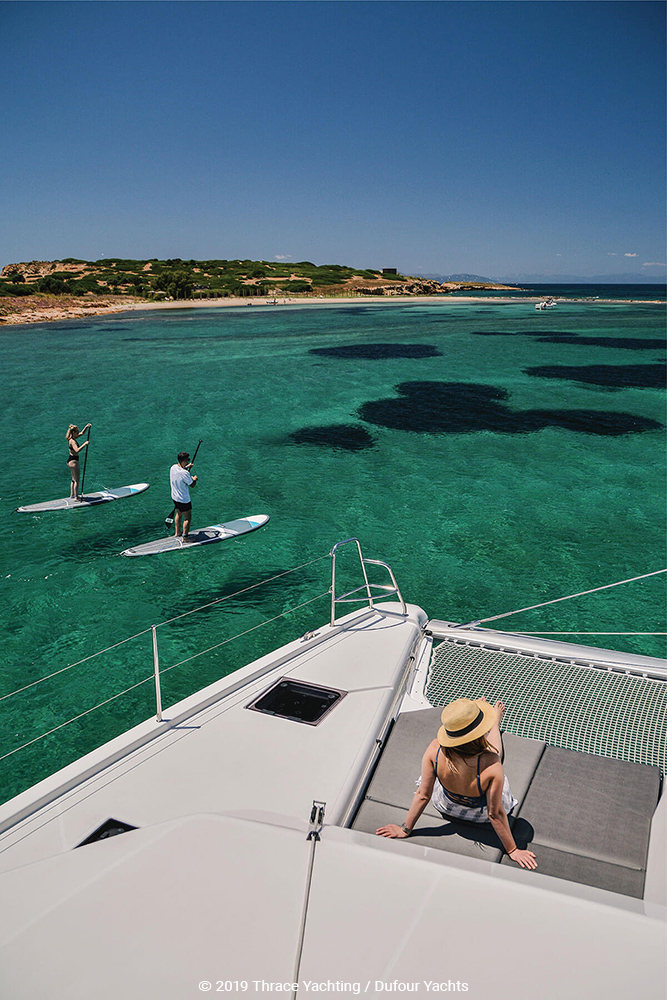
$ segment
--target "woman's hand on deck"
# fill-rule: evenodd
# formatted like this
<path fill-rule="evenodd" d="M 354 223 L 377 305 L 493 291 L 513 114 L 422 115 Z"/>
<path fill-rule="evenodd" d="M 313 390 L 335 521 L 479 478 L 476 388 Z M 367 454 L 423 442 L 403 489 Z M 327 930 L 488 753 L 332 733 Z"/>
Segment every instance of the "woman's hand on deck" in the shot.
<path fill-rule="evenodd" d="M 376 834 L 384 837 L 391 838 L 406 839 L 409 835 L 404 831 L 402 827 L 394 824 L 389 824 L 376 830 Z"/>
<path fill-rule="evenodd" d="M 516 862 L 520 867 L 530 869 L 537 869 L 537 864 L 536 857 L 534 853 L 528 850 L 523 850 L 516 847 L 512 852 L 508 852 L 508 855 L 512 861 Z"/>

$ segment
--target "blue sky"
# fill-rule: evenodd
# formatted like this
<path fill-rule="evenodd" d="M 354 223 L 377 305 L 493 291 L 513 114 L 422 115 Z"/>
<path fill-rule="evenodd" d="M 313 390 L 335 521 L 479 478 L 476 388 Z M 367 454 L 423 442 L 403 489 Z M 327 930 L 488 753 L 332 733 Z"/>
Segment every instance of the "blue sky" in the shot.
<path fill-rule="evenodd" d="M 665 8 L 662 2 L 502 2 L 336 2 L 303 0 L 208 2 L 55 2 L 0 2 L 0 263 L 68 257 L 149 257 L 281 259 L 369 267 L 394 266 L 407 273 L 474 273 L 488 276 L 632 274 L 665 278 Z"/>

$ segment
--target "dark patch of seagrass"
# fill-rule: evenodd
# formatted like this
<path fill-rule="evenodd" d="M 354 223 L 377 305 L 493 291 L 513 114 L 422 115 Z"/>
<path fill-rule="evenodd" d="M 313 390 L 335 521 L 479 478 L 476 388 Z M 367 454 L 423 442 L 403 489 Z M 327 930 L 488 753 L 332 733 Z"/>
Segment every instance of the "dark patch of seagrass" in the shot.
<path fill-rule="evenodd" d="M 364 428 L 357 425 L 347 424 L 334 424 L 336 425 L 316 426 L 302 428 L 289 435 L 289 439 L 292 443 L 301 444 L 308 444 L 340 450 L 353 451 L 358 451 L 374 447 L 374 437 Z"/>
<path fill-rule="evenodd" d="M 433 345 L 415 344 L 368 343 L 366 344 L 343 345 L 319 348 L 313 348 L 308 352 L 312 355 L 321 355 L 334 358 L 372 360 L 406 358 L 417 359 L 439 356 L 441 352 Z"/>
<path fill-rule="evenodd" d="M 583 433 L 613 436 L 659 429 L 663 426 L 655 421 L 628 413 L 599 411 L 586 409 L 568 410 L 513 410 L 504 402 L 508 397 L 507 391 L 499 387 L 467 383 L 422 382 L 410 381 L 395 386 L 399 397 L 366 402 L 358 410 L 359 417 L 368 423 L 393 429 L 421 433 L 464 433 L 490 431 L 507 434 L 518 434 L 538 431 L 547 427 L 557 427 Z"/>

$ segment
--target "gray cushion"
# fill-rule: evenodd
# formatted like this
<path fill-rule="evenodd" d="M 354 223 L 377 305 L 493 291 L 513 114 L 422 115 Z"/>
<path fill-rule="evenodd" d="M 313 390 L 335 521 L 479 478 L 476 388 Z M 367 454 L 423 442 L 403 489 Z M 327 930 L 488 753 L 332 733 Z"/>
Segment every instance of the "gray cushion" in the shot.
<path fill-rule="evenodd" d="M 645 869 L 651 818 L 659 797 L 660 777 L 658 768 L 547 746 L 524 801 L 518 811 L 535 829 L 534 844 L 607 863 L 637 869 Z"/>
<path fill-rule="evenodd" d="M 445 850 L 459 855 L 497 862 L 500 858 L 502 853 L 496 836 L 492 828 L 484 824 L 479 825 L 451 823 L 438 817 L 423 814 L 409 839 L 409 843 L 440 850 Z M 379 827 L 392 823 L 400 826 L 405 821 L 406 809 L 366 799 L 362 804 L 353 824 L 354 829 L 374 834 Z"/>
<path fill-rule="evenodd" d="M 551 849 L 542 845 L 533 844 L 529 846 L 535 853 L 538 865 L 537 871 L 541 874 L 557 877 L 642 899 L 643 894 L 645 875 L 644 871 L 607 863 L 579 855 Z M 507 855 L 502 855 L 501 864 L 517 867 L 515 863 L 510 860 Z"/>
<path fill-rule="evenodd" d="M 545 750 L 545 744 L 540 741 L 527 738 L 523 738 L 507 733 L 502 734 L 505 754 L 503 764 L 512 791 L 519 804 L 514 810 L 517 815 L 520 805 L 527 793 Z"/>
<path fill-rule="evenodd" d="M 392 729 L 378 766 L 367 791 L 367 797 L 376 801 L 394 805 L 407 812 L 416 790 L 416 781 L 420 777 L 422 757 L 426 749 L 435 737 L 440 726 L 441 708 L 404 713 L 398 717 Z M 425 813 L 440 819 L 440 814 L 429 804 Z"/>

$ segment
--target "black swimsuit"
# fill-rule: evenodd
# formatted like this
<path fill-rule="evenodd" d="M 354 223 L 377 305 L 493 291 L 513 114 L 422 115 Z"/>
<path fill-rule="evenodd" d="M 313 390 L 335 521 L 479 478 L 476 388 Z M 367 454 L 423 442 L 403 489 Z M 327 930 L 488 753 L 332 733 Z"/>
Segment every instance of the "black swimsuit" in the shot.
<path fill-rule="evenodd" d="M 451 802 L 471 808 L 477 808 L 481 809 L 487 805 L 486 795 L 482 790 L 480 778 L 480 768 L 481 754 L 477 758 L 477 773 L 476 777 L 479 796 L 468 796 L 453 792 L 447 789 L 440 779 L 437 773 L 437 765 L 441 747 L 438 747 L 434 767 L 435 775 L 442 788 L 445 795 Z"/>

